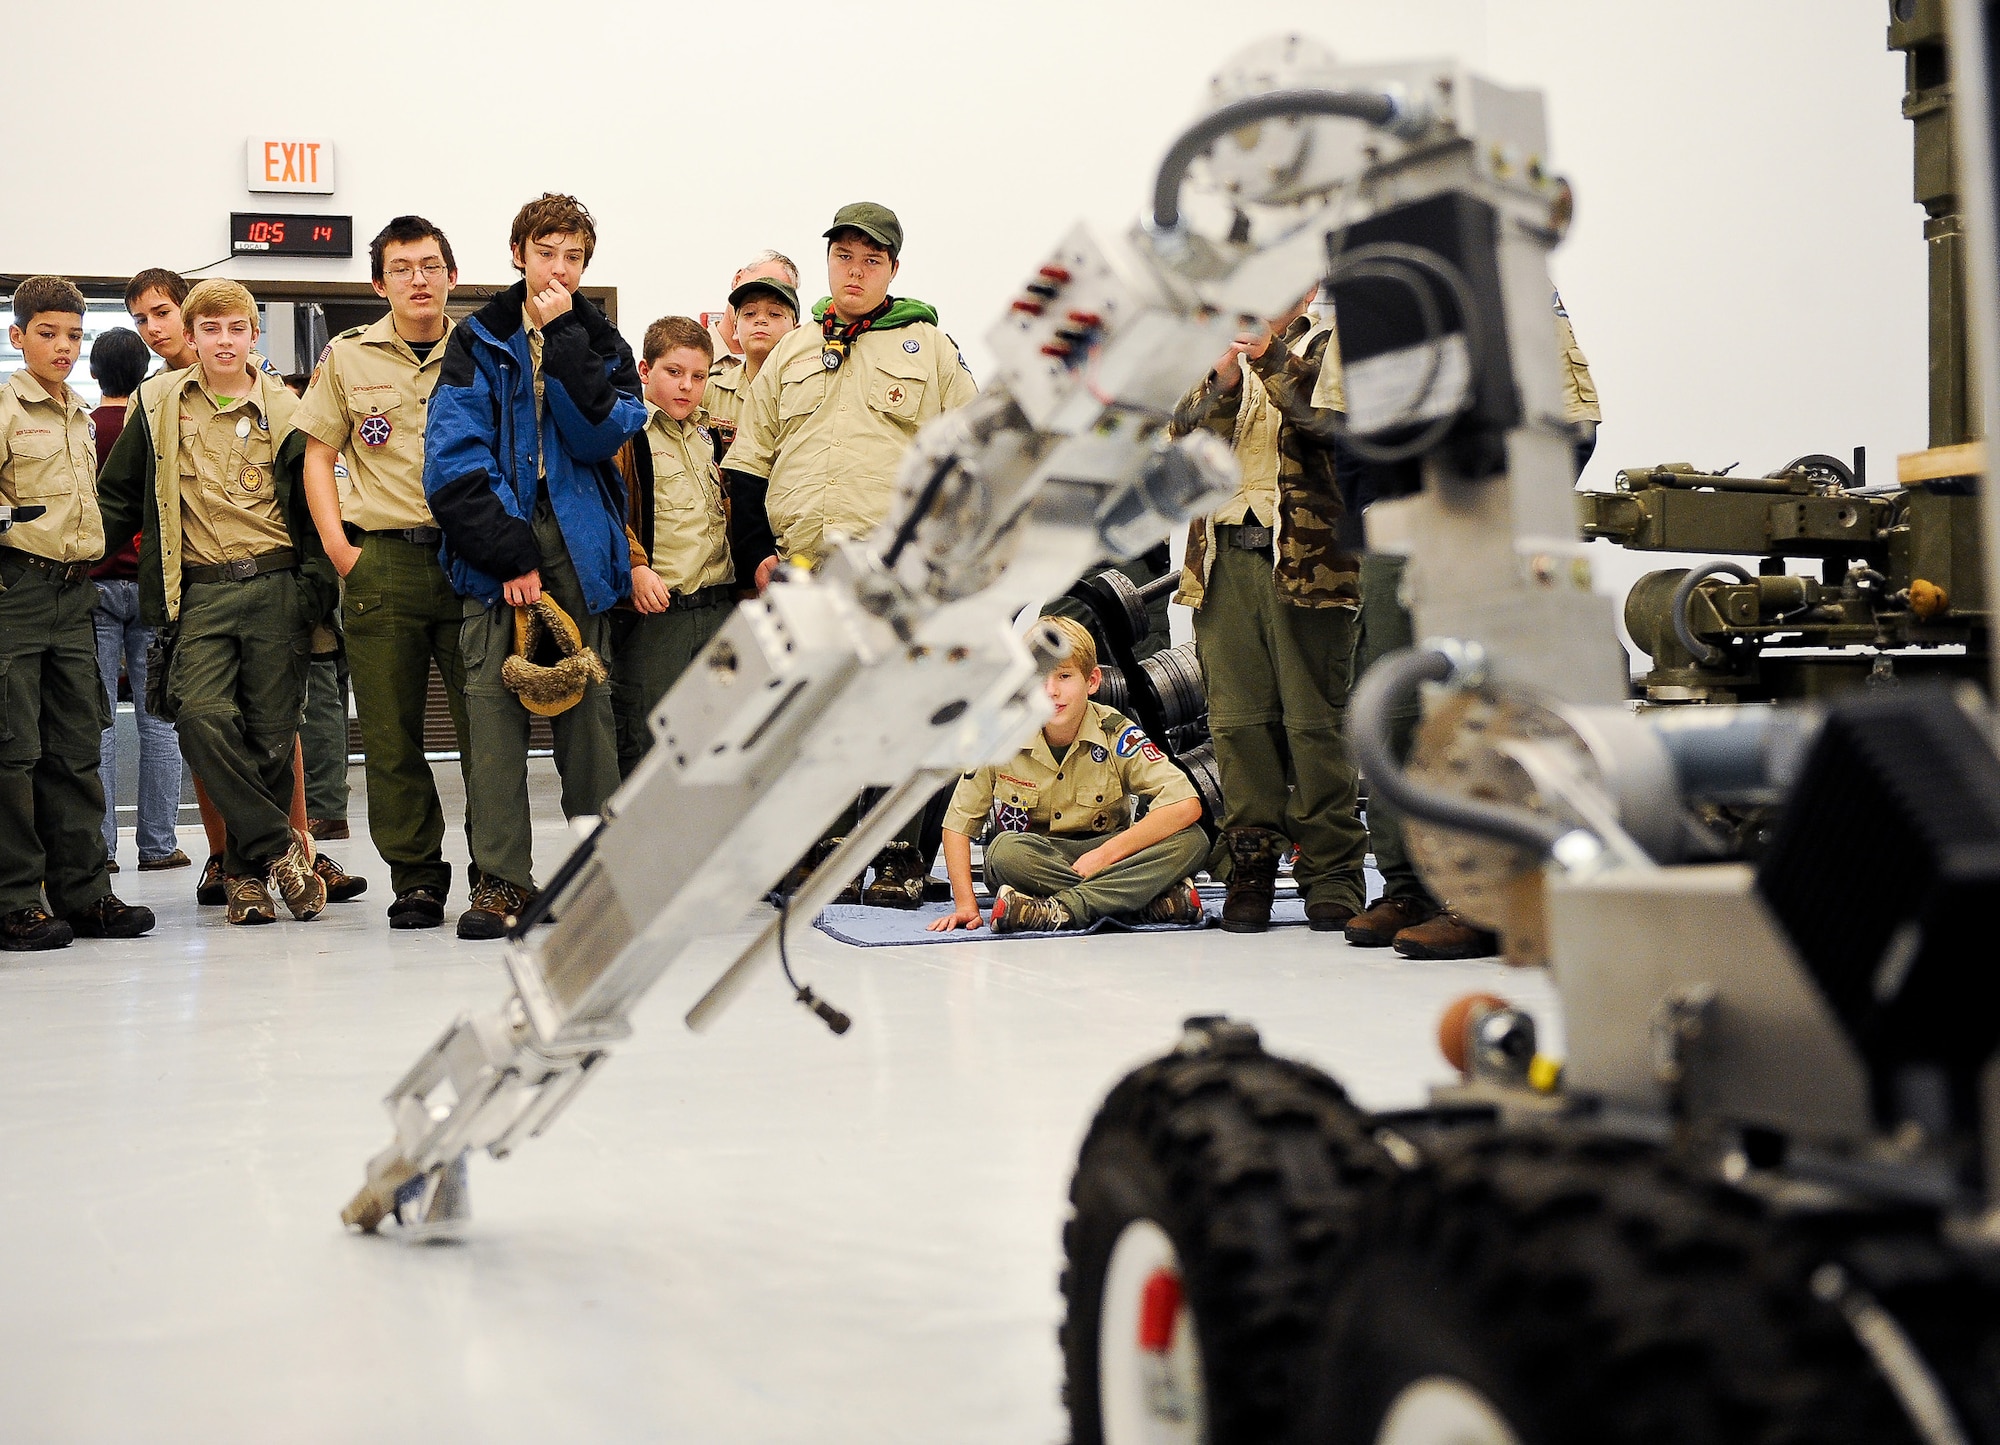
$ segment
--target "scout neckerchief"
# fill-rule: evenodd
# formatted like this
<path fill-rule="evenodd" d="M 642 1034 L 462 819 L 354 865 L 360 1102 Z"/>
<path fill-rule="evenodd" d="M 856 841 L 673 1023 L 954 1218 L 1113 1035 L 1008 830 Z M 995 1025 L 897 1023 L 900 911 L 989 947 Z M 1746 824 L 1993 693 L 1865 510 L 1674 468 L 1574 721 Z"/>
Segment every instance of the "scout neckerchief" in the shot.
<path fill-rule="evenodd" d="M 828 305 L 821 319 L 823 342 L 821 357 L 823 367 L 830 372 L 837 370 L 843 363 L 854 341 L 887 315 L 894 304 L 894 298 L 885 298 L 884 302 L 864 317 L 851 323 L 842 322 L 834 308 Z"/>

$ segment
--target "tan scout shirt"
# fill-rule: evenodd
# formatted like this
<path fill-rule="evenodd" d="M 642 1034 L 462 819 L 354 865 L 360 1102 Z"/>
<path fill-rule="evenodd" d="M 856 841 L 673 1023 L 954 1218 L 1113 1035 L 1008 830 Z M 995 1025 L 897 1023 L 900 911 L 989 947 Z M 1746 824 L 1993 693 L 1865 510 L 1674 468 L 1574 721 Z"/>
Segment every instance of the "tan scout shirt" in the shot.
<path fill-rule="evenodd" d="M 104 531 L 97 501 L 94 429 L 88 409 L 72 387 L 61 400 L 54 397 L 24 368 L 13 373 L 0 391 L 0 499 L 11 505 L 38 505 L 48 509 L 40 519 L 19 524 L 0 535 L 0 544 L 53 561 L 67 563 L 96 560 L 104 555 Z"/>
<path fill-rule="evenodd" d="M 829 373 L 821 363 L 822 331 L 817 324 L 803 324 L 779 341 L 752 384 L 728 462 L 731 469 L 769 479 L 765 508 L 781 555 L 819 559 L 831 530 L 855 539 L 867 534 L 887 515 L 902 455 L 921 423 L 973 400 L 978 391 L 954 344 L 938 327 L 923 321 L 892 329 L 866 331 L 854 343 L 843 366 Z"/>
<path fill-rule="evenodd" d="M 1242 474 L 1238 486 L 1227 502 L 1212 515 L 1214 524 L 1243 524 L 1253 515 L 1262 526 L 1273 527 L 1278 522 L 1279 436 L 1282 416 L 1269 399 L 1265 385 L 1253 368 L 1244 364 L 1232 445 Z"/>
<path fill-rule="evenodd" d="M 649 402 L 645 435 L 652 461 L 655 526 L 651 565 L 673 593 L 683 595 L 735 580 L 719 477 L 709 433 L 700 424 L 701 412 L 679 423 Z"/>
<path fill-rule="evenodd" d="M 1578 344 L 1571 322 L 1558 297 L 1556 301 L 1558 338 L 1563 357 L 1566 410 L 1566 420 L 1571 423 L 1586 421 L 1601 422 L 1601 409 L 1598 396 L 1586 357 Z"/>
<path fill-rule="evenodd" d="M 439 377 L 451 324 L 423 362 L 395 330 L 392 316 L 385 316 L 376 323 L 335 337 L 294 417 L 294 425 L 344 456 L 348 478 L 340 493 L 341 518 L 366 532 L 436 526 L 426 502 L 423 481 L 426 405 Z"/>
<path fill-rule="evenodd" d="M 524 304 L 523 311 L 523 325 L 526 330 L 532 370 L 532 378 L 535 398 L 536 442 L 539 479 L 546 481 L 546 463 L 542 440 L 543 415 L 545 399 L 545 380 L 543 372 L 544 333 L 542 328 L 535 323 Z"/>
<path fill-rule="evenodd" d="M 225 404 L 210 394 L 197 368 L 191 383 L 181 390 L 177 405 L 179 486 L 182 509 L 183 565 L 213 565 L 289 548 L 293 545 L 276 498 L 276 440 L 256 387 L 251 395 Z"/>
<path fill-rule="evenodd" d="M 740 362 L 726 368 L 719 364 L 710 371 L 704 394 L 702 408 L 712 420 L 723 424 L 726 436 L 741 425 L 742 413 L 748 398 L 752 380 L 747 373 L 747 366 Z"/>
<path fill-rule="evenodd" d="M 1146 797 L 1155 808 L 1196 797 L 1188 778 L 1129 720 L 1103 704 L 1092 702 L 1076 738 L 1058 764 L 1044 735 L 1038 732 L 1031 745 L 1004 764 L 986 766 L 964 775 L 953 795 L 943 826 L 967 836 L 979 836 L 990 814 L 1000 830 L 1074 836 L 1109 834 L 1130 824 L 1133 798 Z"/>

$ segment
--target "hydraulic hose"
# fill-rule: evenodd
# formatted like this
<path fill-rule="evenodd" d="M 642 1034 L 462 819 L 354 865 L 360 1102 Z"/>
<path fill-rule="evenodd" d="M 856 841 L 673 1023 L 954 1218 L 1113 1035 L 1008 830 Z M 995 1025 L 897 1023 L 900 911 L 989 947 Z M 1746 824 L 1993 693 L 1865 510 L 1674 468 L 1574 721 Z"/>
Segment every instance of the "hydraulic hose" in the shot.
<path fill-rule="evenodd" d="M 1422 647 L 1390 653 L 1376 662 L 1362 678 L 1352 698 L 1349 711 L 1350 734 L 1359 766 L 1368 779 L 1371 796 L 1379 796 L 1408 816 L 1424 822 L 1519 847 L 1541 857 L 1551 855 L 1559 841 L 1576 831 L 1574 827 L 1521 809 L 1482 802 L 1431 787 L 1410 777 L 1390 747 L 1390 719 L 1397 706 L 1413 697 L 1421 683 L 1448 681 L 1458 666 L 1452 657 L 1438 648 Z"/>
<path fill-rule="evenodd" d="M 1229 103 L 1197 121 L 1175 141 L 1162 162 L 1155 185 L 1152 210 L 1153 226 L 1160 231 L 1174 231 L 1180 224 L 1179 195 L 1192 162 L 1222 136 L 1256 123 L 1277 118 L 1322 115 L 1354 118 L 1379 127 L 1390 127 L 1408 118 L 1408 112 L 1394 97 L 1379 93 L 1355 93 L 1314 90 L 1280 90 Z"/>
<path fill-rule="evenodd" d="M 1757 579 L 1742 566 L 1732 562 L 1717 560 L 1702 564 L 1688 571 L 1676 588 L 1670 603 L 1669 615 L 1675 637 L 1689 654 L 1702 664 L 1712 666 L 1721 662 L 1725 656 L 1722 650 L 1697 638 L 1686 618 L 1687 606 L 1700 582 L 1716 575 L 1730 575 L 1745 583 L 1754 583 Z"/>

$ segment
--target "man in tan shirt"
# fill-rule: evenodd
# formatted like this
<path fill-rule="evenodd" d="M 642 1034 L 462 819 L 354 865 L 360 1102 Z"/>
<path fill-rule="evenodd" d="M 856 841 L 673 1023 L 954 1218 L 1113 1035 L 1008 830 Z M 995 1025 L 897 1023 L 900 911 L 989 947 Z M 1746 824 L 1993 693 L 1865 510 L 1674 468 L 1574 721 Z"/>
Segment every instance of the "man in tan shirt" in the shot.
<path fill-rule="evenodd" d="M 0 806 L 0 951 L 35 951 L 65 947 L 75 935 L 132 938 L 153 928 L 152 911 L 123 904 L 109 889 L 99 754 L 102 731 L 110 725 L 108 700 L 97 675 L 91 567 L 103 554 L 105 534 L 96 496 L 94 430 L 86 405 L 66 381 L 81 352 L 85 301 L 77 287 L 60 277 L 36 276 L 23 281 L 13 295 L 10 341 L 27 363 L 0 388 L 0 505 L 44 510 L 0 533 Z"/>
<path fill-rule="evenodd" d="M 452 870 L 441 854 L 445 819 L 422 739 L 430 669 L 434 662 L 444 685 L 464 773 L 472 767 L 465 712 L 465 676 L 459 640 L 463 609 L 438 557 L 442 534 L 424 497 L 424 418 L 440 373 L 451 323 L 445 308 L 458 273 L 447 237 L 421 216 L 393 218 L 369 246 L 374 289 L 390 303 L 390 313 L 372 325 L 345 332 L 328 345 L 294 422 L 307 435 L 303 479 L 317 534 L 345 584 L 342 614 L 357 717 L 365 750 L 369 828 L 374 845 L 390 866 L 395 899 L 387 910 L 391 928 L 431 928 L 443 922 Z M 342 496 L 335 474 L 336 457 L 345 454 L 350 485 Z"/>
<path fill-rule="evenodd" d="M 648 423 L 631 445 L 630 530 L 635 541 L 632 610 L 614 612 L 612 673 L 621 776 L 628 776 L 651 745 L 647 716 L 730 614 L 734 576 L 714 441 L 700 403 L 711 359 L 708 331 L 690 317 L 668 316 L 646 329 L 640 370 Z"/>
<path fill-rule="evenodd" d="M 888 511 L 900 462 L 918 427 L 935 416 L 973 400 L 978 390 L 952 339 L 937 326 L 937 313 L 923 302 L 890 297 L 888 289 L 899 269 L 904 231 L 892 210 L 865 201 L 842 208 L 827 231 L 829 296 L 813 308 L 814 326 L 801 326 L 779 341 L 752 386 L 727 463 L 738 576 L 763 587 L 781 556 L 815 563 L 825 554 L 831 532 L 857 539 L 873 530 Z"/>

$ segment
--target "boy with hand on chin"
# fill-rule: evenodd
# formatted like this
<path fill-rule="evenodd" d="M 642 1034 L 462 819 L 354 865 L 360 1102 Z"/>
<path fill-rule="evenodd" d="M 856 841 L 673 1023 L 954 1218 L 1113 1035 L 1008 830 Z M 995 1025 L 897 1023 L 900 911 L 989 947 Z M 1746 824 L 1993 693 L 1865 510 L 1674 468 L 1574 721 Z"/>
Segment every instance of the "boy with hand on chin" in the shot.
<path fill-rule="evenodd" d="M 713 358 L 710 334 L 692 318 L 670 315 L 651 324 L 645 335 L 640 370 L 648 423 L 630 451 L 629 526 L 633 537 L 632 610 L 613 614 L 613 695 L 621 776 L 628 776 L 652 744 L 646 716 L 730 615 L 734 575 L 714 444 L 701 403 Z"/>
<path fill-rule="evenodd" d="M 65 947 L 76 936 L 135 938 L 154 927 L 151 910 L 126 905 L 111 894 L 102 828 L 105 806 L 99 767 L 101 736 L 112 719 L 97 672 L 91 567 L 103 554 L 106 533 L 96 495 L 94 433 L 88 410 L 66 381 L 81 353 L 85 302 L 79 288 L 56 276 L 24 279 L 13 295 L 10 341 L 27 363 L 0 387 L 0 503 L 45 510 L 0 534 L 0 799 L 0 950 L 35 951 Z"/>
<path fill-rule="evenodd" d="M 1204 910 L 1191 878 L 1210 848 L 1198 824 L 1202 807 L 1185 775 L 1129 720 L 1089 698 L 1102 681 L 1094 642 L 1085 627 L 1069 618 L 1047 618 L 1070 648 L 1044 682 L 1054 713 L 1030 746 L 1005 763 L 966 773 L 954 792 L 944 823 L 943 848 L 953 892 L 954 911 L 928 925 L 933 932 L 982 926 L 970 874 L 972 840 L 991 817 L 999 829 L 984 853 L 985 879 L 995 893 L 991 924 L 996 932 L 1079 930 L 1106 916 L 1124 915 L 1144 923 L 1195 923 Z M 1129 823 L 1135 798 L 1149 800 L 1145 817 Z"/>
<path fill-rule="evenodd" d="M 614 458 L 647 421 L 632 352 L 609 321 L 579 289 L 597 239 L 594 219 L 575 197 L 547 192 L 520 208 L 510 230 L 511 259 L 523 278 L 452 330 L 428 413 L 424 459 L 425 496 L 444 534 L 443 561 L 463 607 L 459 647 L 465 665 L 469 743 L 479 762 L 468 784 L 467 806 L 472 858 L 481 875 L 456 929 L 460 939 L 499 939 L 535 895 L 527 779 L 528 709 L 501 674 L 516 641 L 516 611 L 549 597 L 576 628 L 575 647 L 609 657 L 611 608 L 634 592 L 634 564 L 628 545 L 624 489 Z M 567 817 L 595 816 L 619 783 L 615 724 L 608 685 L 592 680 L 551 721 Z"/>
<path fill-rule="evenodd" d="M 310 838 L 290 818 L 297 788 L 297 736 L 313 629 L 330 618 L 339 590 L 307 510 L 301 467 L 305 437 L 292 424 L 298 402 L 279 378 L 254 364 L 258 312 L 252 295 L 237 281 L 208 280 L 190 290 L 180 310 L 198 364 L 142 387 L 136 415 L 107 459 L 100 490 L 106 528 L 115 536 L 139 530 L 141 619 L 156 627 L 179 624 L 166 684 L 167 715 L 176 723 L 184 756 L 203 780 L 226 825 L 223 868 L 229 922 L 250 925 L 275 921 L 274 890 L 301 922 L 319 914 L 328 898 Z"/>

